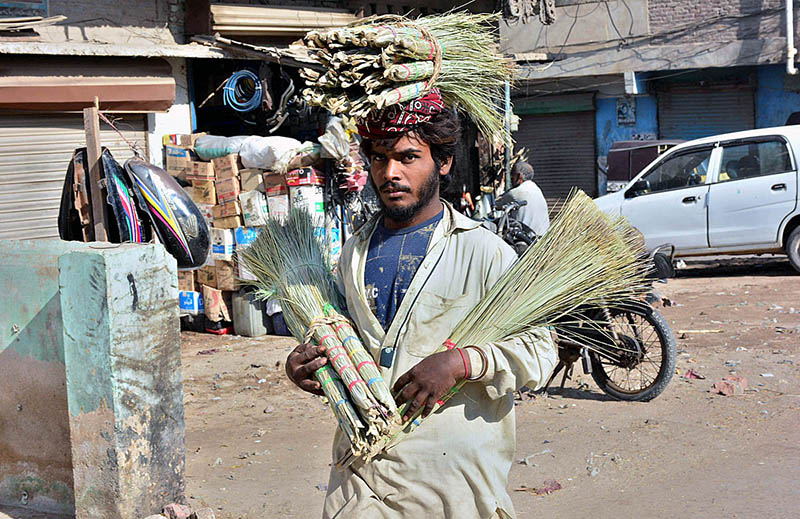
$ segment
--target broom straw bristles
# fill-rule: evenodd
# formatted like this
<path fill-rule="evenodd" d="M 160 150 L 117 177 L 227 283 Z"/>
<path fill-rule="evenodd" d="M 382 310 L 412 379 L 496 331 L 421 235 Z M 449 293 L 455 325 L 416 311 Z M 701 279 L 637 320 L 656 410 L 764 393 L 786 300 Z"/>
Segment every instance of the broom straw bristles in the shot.
<path fill-rule="evenodd" d="M 397 421 L 396 406 L 376 366 L 365 363 L 364 355 L 368 355 L 360 340 L 348 339 L 345 344 L 341 335 L 356 336 L 352 326 L 336 309 L 344 306 L 332 276 L 329 259 L 314 232 L 312 219 L 306 210 L 293 209 L 284 221 L 270 218 L 255 242 L 238 254 L 238 258 L 254 275 L 257 280 L 249 282 L 256 287 L 257 295 L 262 298 L 275 297 L 279 300 L 287 324 L 293 336 L 300 342 L 312 341 L 324 348 L 331 372 L 335 373 L 335 378 L 326 370 L 315 373 L 318 381 L 325 380 L 324 392 L 341 427 L 350 440 L 353 455 L 361 455 Z"/>
<path fill-rule="evenodd" d="M 535 328 L 552 327 L 558 332 L 563 329 L 564 318 L 580 308 L 593 307 L 611 308 L 641 297 L 647 291 L 646 270 L 641 255 L 640 244 L 635 232 L 624 218 L 608 216 L 597 208 L 596 204 L 580 190 L 573 190 L 562 210 L 556 217 L 547 233 L 528 250 L 497 282 L 453 330 L 450 340 L 457 344 L 485 345 L 518 337 Z M 420 422 L 420 410 L 406 426 L 397 426 L 383 438 L 384 448 L 393 445 L 412 432 Z M 433 413 L 458 391 L 467 381 L 460 381 L 434 406 Z M 597 330 L 603 330 L 603 324 L 581 321 Z M 592 349 L 598 344 L 586 344 Z M 405 405 L 398 410 L 402 415 Z"/>
<path fill-rule="evenodd" d="M 452 11 L 445 14 L 421 17 L 412 20 L 397 16 L 366 18 L 349 27 L 309 32 L 305 38 L 307 46 L 319 49 L 315 56 L 329 69 L 321 81 L 319 74 L 303 73 L 309 87 L 303 93 L 309 103 L 321 106 L 335 114 L 346 113 L 355 117 L 365 117 L 376 110 L 418 97 L 424 90 L 409 86 L 434 75 L 437 46 L 441 51 L 441 63 L 438 77 L 433 85 L 424 86 L 439 88 L 448 106 L 457 107 L 469 116 L 483 134 L 490 138 L 498 137 L 509 145 L 513 141 L 505 128 L 503 91 L 505 82 L 512 76 L 514 64 L 499 53 L 497 24 L 500 14 L 474 14 Z M 395 87 L 405 89 L 402 95 L 393 95 L 386 91 Z M 346 81 L 333 78 L 345 74 Z M 367 95 L 367 102 L 359 101 Z"/>

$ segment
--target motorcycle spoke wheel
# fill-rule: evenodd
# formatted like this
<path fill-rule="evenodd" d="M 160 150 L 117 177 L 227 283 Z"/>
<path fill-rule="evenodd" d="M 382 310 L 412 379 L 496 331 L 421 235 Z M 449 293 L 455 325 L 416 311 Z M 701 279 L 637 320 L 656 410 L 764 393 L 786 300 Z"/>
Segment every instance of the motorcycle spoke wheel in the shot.
<path fill-rule="evenodd" d="M 660 314 L 654 310 L 646 315 L 625 311 L 614 312 L 611 319 L 618 338 L 615 346 L 621 357 L 619 360 L 611 360 L 601 355 L 593 355 L 593 377 L 604 392 L 617 399 L 636 401 L 650 400 L 662 392 L 671 378 L 674 370 L 676 353 L 675 340 L 665 320 Z"/>

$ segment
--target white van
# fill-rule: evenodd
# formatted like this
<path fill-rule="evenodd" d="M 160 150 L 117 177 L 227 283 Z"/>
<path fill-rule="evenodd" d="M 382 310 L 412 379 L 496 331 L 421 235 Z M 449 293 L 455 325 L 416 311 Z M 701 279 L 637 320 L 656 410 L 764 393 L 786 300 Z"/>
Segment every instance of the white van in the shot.
<path fill-rule="evenodd" d="M 725 134 L 685 142 L 676 146 L 658 157 L 620 191 L 600 197 L 595 200 L 599 207 L 608 213 L 623 214 L 644 235 L 648 250 L 670 242 L 676 247 L 676 256 L 723 254 L 783 253 L 788 255 L 792 266 L 800 272 L 800 208 L 798 204 L 798 163 L 800 159 L 800 125 L 768 128 Z"/>

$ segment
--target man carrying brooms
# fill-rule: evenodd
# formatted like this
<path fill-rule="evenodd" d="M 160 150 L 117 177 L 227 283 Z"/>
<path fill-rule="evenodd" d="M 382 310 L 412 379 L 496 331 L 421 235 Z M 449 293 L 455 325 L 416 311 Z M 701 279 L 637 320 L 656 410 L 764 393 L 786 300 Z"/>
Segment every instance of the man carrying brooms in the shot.
<path fill-rule="evenodd" d="M 513 507 L 505 487 L 515 448 L 513 391 L 525 385 L 536 388 L 546 380 L 558 358 L 548 330 L 539 327 L 508 341 L 485 344 L 449 344 L 453 329 L 517 258 L 513 250 L 500 239 L 440 199 L 440 187 L 448 182 L 460 131 L 458 117 L 446 107 L 438 90 L 434 88 L 422 97 L 390 107 L 365 120 L 359 128 L 370 163 L 370 177 L 379 196 L 382 211 L 345 243 L 337 272 L 337 285 L 346 302 L 348 312 L 364 345 L 381 368 L 382 376 L 391 386 L 398 405 L 407 403 L 404 420 L 421 410 L 425 419 L 420 427 L 368 463 L 357 462 L 342 470 L 332 468 L 323 517 L 374 518 L 430 517 L 475 518 L 513 517 Z M 313 372 L 329 362 L 320 347 L 301 343 L 287 359 L 287 372 L 292 381 L 306 391 L 322 394 Z M 449 389 L 464 378 L 468 382 L 444 406 L 427 416 Z M 342 459 L 351 446 L 339 430 L 334 441 L 334 460 Z M 451 349 L 436 353 L 444 343 Z"/>

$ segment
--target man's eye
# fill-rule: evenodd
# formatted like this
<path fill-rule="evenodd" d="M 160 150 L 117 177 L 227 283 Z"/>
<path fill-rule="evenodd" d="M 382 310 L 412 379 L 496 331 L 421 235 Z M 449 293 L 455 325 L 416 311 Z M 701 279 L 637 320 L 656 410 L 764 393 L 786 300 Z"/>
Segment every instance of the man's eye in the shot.
<path fill-rule="evenodd" d="M 405 163 L 409 163 L 416 159 L 417 157 L 414 155 L 407 155 L 403 157 L 403 162 Z"/>
<path fill-rule="evenodd" d="M 385 160 L 385 156 L 376 154 L 371 157 L 371 161 L 375 162 L 378 161 L 378 162 L 381 161 Z"/>

